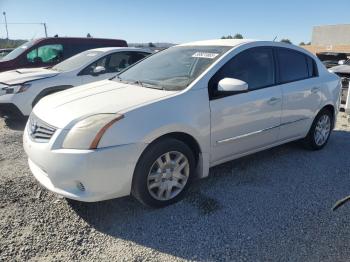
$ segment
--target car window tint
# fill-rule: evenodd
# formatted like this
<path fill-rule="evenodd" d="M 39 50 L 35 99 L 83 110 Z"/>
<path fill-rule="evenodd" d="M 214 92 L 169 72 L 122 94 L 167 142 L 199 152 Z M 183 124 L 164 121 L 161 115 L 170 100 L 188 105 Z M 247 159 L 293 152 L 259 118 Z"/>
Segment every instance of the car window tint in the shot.
<path fill-rule="evenodd" d="M 130 53 L 131 58 L 131 62 L 134 63 L 135 63 L 149 55 L 150 55 L 149 53 L 139 52 L 134 52 Z"/>
<path fill-rule="evenodd" d="M 120 52 L 110 55 L 110 58 L 107 63 L 107 67 L 106 68 L 107 72 L 119 72 L 123 70 L 129 66 L 144 58 L 144 57 L 149 54 L 146 53 L 134 52 Z"/>
<path fill-rule="evenodd" d="M 54 44 L 50 45 L 47 45 L 41 46 L 28 52 L 27 56 L 27 60 L 32 63 L 55 63 L 59 62 L 63 60 L 63 46 L 60 44 Z"/>
<path fill-rule="evenodd" d="M 217 89 L 217 85 L 219 81 L 225 78 L 233 78 L 241 80 L 247 83 L 250 90 L 266 87 L 274 84 L 274 66 L 273 53 L 271 48 L 259 47 L 257 48 L 252 48 L 244 51 L 240 53 L 234 57 L 227 63 L 222 67 L 214 77 L 212 81 L 215 89 Z"/>
<path fill-rule="evenodd" d="M 280 83 L 286 83 L 303 79 L 308 78 L 310 73 L 307 64 L 306 56 L 299 52 L 292 50 L 284 48 L 277 48 L 277 53 L 280 75 Z"/>
<path fill-rule="evenodd" d="M 308 70 L 308 76 L 310 77 L 314 77 L 318 75 L 317 68 L 315 61 L 310 57 L 309 56 L 305 56 L 306 58 Z"/>

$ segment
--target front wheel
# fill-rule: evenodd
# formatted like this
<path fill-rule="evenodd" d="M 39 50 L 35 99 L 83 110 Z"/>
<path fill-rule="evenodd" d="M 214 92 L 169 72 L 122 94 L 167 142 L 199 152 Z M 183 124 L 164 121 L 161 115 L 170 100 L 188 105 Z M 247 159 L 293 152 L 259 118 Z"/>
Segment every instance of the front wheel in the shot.
<path fill-rule="evenodd" d="M 181 200 L 188 188 L 192 180 L 195 168 L 195 159 L 192 151 L 184 142 L 175 139 L 170 138 L 164 139 L 151 144 L 141 156 L 135 169 L 132 188 L 132 195 L 142 203 L 148 206 L 155 207 L 163 207 Z"/>
<path fill-rule="evenodd" d="M 307 136 L 304 140 L 305 142 L 311 149 L 316 150 L 322 149 L 327 143 L 329 139 L 332 129 L 333 116 L 331 112 L 329 110 L 325 109 L 320 112 L 316 117 Z"/>

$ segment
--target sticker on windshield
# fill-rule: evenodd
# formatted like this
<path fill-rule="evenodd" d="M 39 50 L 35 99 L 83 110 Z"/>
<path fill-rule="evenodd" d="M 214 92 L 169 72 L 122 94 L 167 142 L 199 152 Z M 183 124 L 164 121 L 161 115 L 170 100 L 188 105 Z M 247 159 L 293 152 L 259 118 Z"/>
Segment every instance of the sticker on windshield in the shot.
<path fill-rule="evenodd" d="M 213 59 L 219 55 L 218 53 L 214 53 L 202 52 L 196 52 L 196 53 L 192 55 L 192 57 L 197 58 L 202 58 Z"/>
<path fill-rule="evenodd" d="M 91 53 L 87 54 L 87 56 L 96 56 L 98 54 L 96 53 Z"/>

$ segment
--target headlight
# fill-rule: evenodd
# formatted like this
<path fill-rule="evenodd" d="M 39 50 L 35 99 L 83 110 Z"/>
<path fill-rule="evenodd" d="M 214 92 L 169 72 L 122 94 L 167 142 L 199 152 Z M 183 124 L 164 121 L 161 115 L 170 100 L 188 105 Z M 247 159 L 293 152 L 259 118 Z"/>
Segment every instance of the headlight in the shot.
<path fill-rule="evenodd" d="M 3 87 L 0 89 L 6 92 L 6 94 L 8 94 L 21 93 L 26 91 L 31 85 L 30 83 L 22 83 L 24 84 L 9 86 Z"/>
<path fill-rule="evenodd" d="M 125 117 L 119 114 L 96 114 L 88 117 L 80 121 L 76 124 L 72 128 L 67 135 L 63 143 L 63 148 L 70 149 L 96 149 L 102 137 L 107 130 L 116 122 Z"/>

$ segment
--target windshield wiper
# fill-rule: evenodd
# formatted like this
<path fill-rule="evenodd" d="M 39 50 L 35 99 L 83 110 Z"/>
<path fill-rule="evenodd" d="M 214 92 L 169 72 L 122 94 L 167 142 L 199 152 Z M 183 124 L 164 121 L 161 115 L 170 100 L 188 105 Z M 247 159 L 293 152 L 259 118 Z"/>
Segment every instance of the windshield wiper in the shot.
<path fill-rule="evenodd" d="M 142 81 L 137 81 L 142 87 L 161 90 L 166 90 L 164 87 L 149 83 L 141 82 Z"/>

